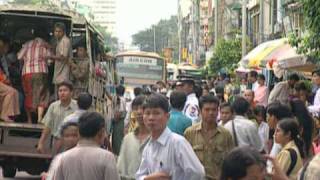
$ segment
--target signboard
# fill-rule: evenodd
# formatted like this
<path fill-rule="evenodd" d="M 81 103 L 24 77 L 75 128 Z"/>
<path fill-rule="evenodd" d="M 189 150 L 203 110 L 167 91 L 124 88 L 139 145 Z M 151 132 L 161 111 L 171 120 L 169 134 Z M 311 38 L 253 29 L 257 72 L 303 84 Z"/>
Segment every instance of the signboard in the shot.
<path fill-rule="evenodd" d="M 188 52 L 187 48 L 182 48 L 182 59 L 185 60 L 188 58 Z"/>
<path fill-rule="evenodd" d="M 131 64 L 146 65 L 157 65 L 157 59 L 153 58 L 143 57 L 130 56 L 126 56 L 124 57 L 123 58 L 123 62 L 126 64 Z"/>
<path fill-rule="evenodd" d="M 164 68 L 164 61 L 161 59 L 133 56 L 123 56 L 125 57 L 118 58 L 116 62 L 116 66 L 118 75 L 121 77 L 136 78 L 143 79 L 162 80 Z"/>

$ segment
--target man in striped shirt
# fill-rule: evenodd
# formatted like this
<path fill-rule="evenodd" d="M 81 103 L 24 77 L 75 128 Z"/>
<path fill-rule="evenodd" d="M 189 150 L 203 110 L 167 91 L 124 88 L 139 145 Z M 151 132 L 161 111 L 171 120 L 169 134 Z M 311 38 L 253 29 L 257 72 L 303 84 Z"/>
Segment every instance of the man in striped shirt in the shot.
<path fill-rule="evenodd" d="M 32 123 L 31 112 L 37 111 L 38 115 L 38 122 L 40 122 L 42 118 L 45 109 L 48 105 L 49 100 L 48 79 L 48 68 L 47 61 L 48 57 L 50 57 L 52 53 L 51 53 L 49 44 L 42 39 L 38 37 L 25 43 L 21 49 L 18 54 L 18 59 L 23 60 L 24 64 L 22 72 L 22 82 L 23 88 L 25 95 L 25 100 L 24 104 L 27 113 L 28 123 Z"/>

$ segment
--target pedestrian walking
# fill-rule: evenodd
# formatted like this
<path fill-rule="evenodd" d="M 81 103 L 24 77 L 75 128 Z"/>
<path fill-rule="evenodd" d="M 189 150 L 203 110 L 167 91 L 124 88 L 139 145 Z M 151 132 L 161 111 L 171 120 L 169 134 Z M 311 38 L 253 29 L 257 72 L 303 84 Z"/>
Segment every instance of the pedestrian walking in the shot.
<path fill-rule="evenodd" d="M 303 164 L 303 159 L 304 155 L 303 148 L 303 143 L 302 139 L 300 139 L 298 122 L 294 119 L 288 118 L 289 119 L 284 119 L 280 121 L 277 125 L 277 126 L 274 137 L 276 143 L 280 144 L 282 148 L 278 155 L 276 157 L 281 169 L 286 173 L 290 180 L 296 180 L 299 170 L 302 168 Z"/>
<path fill-rule="evenodd" d="M 218 125 L 223 126 L 228 122 L 232 120 L 233 120 L 234 116 L 234 112 L 230 103 L 225 102 L 220 105 L 220 119 Z"/>
<path fill-rule="evenodd" d="M 116 180 L 120 180 L 120 178 L 116 166 L 116 162 L 113 154 L 102 148 L 99 146 L 103 145 L 106 135 L 105 122 L 104 118 L 99 113 L 93 112 L 87 112 L 81 116 L 79 120 L 79 127 L 80 139 L 77 146 L 61 154 L 59 162 L 57 164 L 57 168 L 53 175 L 53 180 Z"/>
<path fill-rule="evenodd" d="M 196 123 L 199 119 L 199 104 L 198 99 L 195 92 L 195 83 L 193 79 L 189 78 L 184 78 L 179 81 L 182 83 L 182 87 L 183 93 L 184 91 L 187 96 L 187 100 L 184 107 L 183 112 L 185 115 L 191 119 L 193 123 Z"/>
<path fill-rule="evenodd" d="M 122 143 L 120 152 L 117 163 L 117 166 L 122 180 L 135 180 L 135 175 L 140 165 L 141 161 L 142 153 L 149 139 L 150 135 L 149 131 L 145 125 L 143 121 L 143 104 L 145 100 L 145 96 L 141 95 L 135 98 L 132 102 L 132 109 L 136 114 L 136 121 L 137 125 L 133 131 L 128 133 L 124 138 Z"/>
<path fill-rule="evenodd" d="M 222 168 L 222 172 L 220 180 L 231 180 L 229 179 L 236 180 L 246 179 L 259 180 L 264 180 L 266 175 L 265 172 L 265 164 L 266 162 L 262 155 L 255 148 L 247 146 L 243 146 L 245 147 L 238 147 L 232 150 L 224 160 L 223 163 Z"/>
<path fill-rule="evenodd" d="M 39 142 L 38 141 L 37 151 L 41 153 L 45 153 L 44 145 L 49 136 L 52 136 L 54 140 L 53 141 L 53 154 L 55 154 L 59 152 L 61 147 L 61 142 L 59 134 L 59 129 L 65 117 L 66 117 L 71 114 L 77 109 L 78 109 L 76 101 L 72 99 L 72 93 L 73 87 L 71 83 L 69 82 L 63 82 L 59 84 L 58 85 L 58 94 L 59 100 L 56 101 L 51 104 L 48 109 L 43 119 L 44 126 L 45 126 L 42 132 Z"/>
<path fill-rule="evenodd" d="M 206 176 L 206 180 L 218 180 L 219 178 L 222 166 L 221 162 L 227 154 L 234 146 L 231 134 L 230 135 L 229 131 L 222 127 L 217 125 L 216 119 L 218 115 L 219 104 L 219 100 L 214 96 L 208 95 L 200 98 L 199 102 L 202 121 L 188 128 L 185 132 L 185 137 L 190 143 L 198 158 L 205 168 Z"/>
<path fill-rule="evenodd" d="M 255 119 L 258 125 L 258 130 L 259 136 L 261 140 L 262 144 L 263 142 L 263 147 L 264 153 L 268 154 L 269 152 L 269 136 L 270 130 L 268 125 L 266 122 L 266 110 L 264 107 L 264 106 L 259 105 L 255 107 L 254 112 Z"/>
<path fill-rule="evenodd" d="M 232 106 L 235 113 L 235 117 L 233 120 L 228 122 L 224 127 L 229 130 L 229 131 L 233 137 L 234 142 L 236 146 L 250 146 L 256 148 L 261 153 L 263 149 L 263 145 L 258 134 L 258 129 L 255 123 L 250 120 L 246 117 L 245 117 L 247 112 L 249 111 L 249 106 L 250 106 L 247 100 L 241 97 L 237 97 L 233 103 Z"/>
<path fill-rule="evenodd" d="M 143 119 L 146 125 L 149 129 L 151 133 L 151 138 L 145 148 L 142 155 L 142 161 L 136 175 L 136 180 L 153 179 L 196 180 L 203 180 L 205 175 L 204 168 L 194 152 L 191 146 L 184 137 L 174 133 L 166 126 L 169 118 L 169 104 L 166 98 L 159 94 L 151 94 L 146 100 L 144 107 Z"/>
<path fill-rule="evenodd" d="M 175 133 L 179 134 L 183 136 L 184 133 L 187 128 L 192 125 L 192 120 L 186 116 L 181 112 L 183 110 L 187 98 L 184 92 L 177 91 L 173 91 L 170 96 L 170 102 L 171 108 L 170 113 L 170 117 L 167 125 L 170 130 Z"/>

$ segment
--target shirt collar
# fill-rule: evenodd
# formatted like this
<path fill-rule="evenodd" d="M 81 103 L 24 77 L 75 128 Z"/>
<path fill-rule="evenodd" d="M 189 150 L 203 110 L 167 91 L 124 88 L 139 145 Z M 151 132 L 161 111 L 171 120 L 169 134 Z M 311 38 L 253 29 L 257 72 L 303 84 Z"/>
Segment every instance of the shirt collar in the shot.
<path fill-rule="evenodd" d="M 171 111 L 171 113 L 180 113 L 178 112 L 182 113 L 182 112 L 174 108 L 172 108 Z"/>
<path fill-rule="evenodd" d="M 192 93 L 188 95 L 188 98 L 192 97 L 196 97 L 196 94 L 194 93 Z"/>
<path fill-rule="evenodd" d="M 73 108 L 74 104 L 73 106 L 74 101 L 72 98 L 68 106 L 64 107 L 65 106 L 62 106 L 60 99 L 59 102 L 59 106 L 60 106 L 67 109 Z"/>
<path fill-rule="evenodd" d="M 203 126 L 203 123 L 201 122 L 194 125 L 195 126 L 195 130 L 197 131 L 201 131 Z M 221 127 L 217 125 L 216 130 L 217 132 L 221 132 Z"/>
<path fill-rule="evenodd" d="M 167 126 L 160 136 L 156 141 L 157 142 L 164 146 L 165 146 L 165 145 L 169 138 L 172 132 L 171 131 Z"/>
<path fill-rule="evenodd" d="M 100 147 L 97 143 L 91 140 L 83 139 L 79 140 L 79 141 L 77 145 L 79 147 L 85 147 L 83 146 L 90 147 Z"/>
<path fill-rule="evenodd" d="M 295 146 L 295 144 L 293 140 L 291 141 L 284 146 L 283 149 L 289 149 Z"/>
<path fill-rule="evenodd" d="M 241 115 L 236 115 L 234 118 L 234 120 L 241 119 L 247 119 L 247 118 Z"/>

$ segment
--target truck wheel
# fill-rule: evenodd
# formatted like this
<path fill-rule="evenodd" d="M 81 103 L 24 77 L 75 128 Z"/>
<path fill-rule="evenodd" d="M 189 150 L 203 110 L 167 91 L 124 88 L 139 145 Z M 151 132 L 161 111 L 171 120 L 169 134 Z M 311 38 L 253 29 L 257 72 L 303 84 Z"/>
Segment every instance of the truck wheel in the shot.
<path fill-rule="evenodd" d="M 6 165 L 2 167 L 2 171 L 3 177 L 10 178 L 11 178 L 15 177 L 16 173 L 16 168 L 12 166 L 8 166 Z"/>

